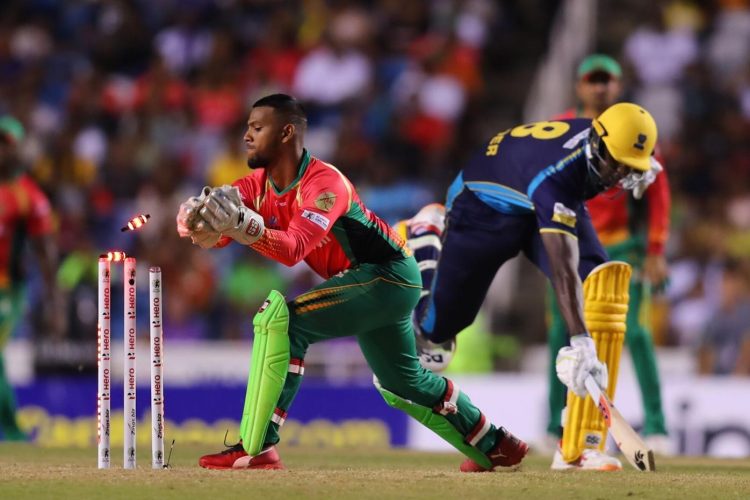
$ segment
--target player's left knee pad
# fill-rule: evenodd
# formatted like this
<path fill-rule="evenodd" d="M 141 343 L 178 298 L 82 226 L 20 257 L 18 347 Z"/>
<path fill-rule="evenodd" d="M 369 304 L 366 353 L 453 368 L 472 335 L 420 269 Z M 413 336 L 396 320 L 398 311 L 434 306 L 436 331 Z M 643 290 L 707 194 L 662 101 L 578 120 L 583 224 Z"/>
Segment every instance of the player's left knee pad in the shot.
<path fill-rule="evenodd" d="M 470 458 L 483 467 L 490 469 L 492 465 L 487 456 L 479 450 L 476 446 L 491 428 L 490 422 L 482 415 L 474 429 L 467 435 L 462 434 L 445 416 L 457 413 L 458 409 L 459 388 L 449 380 L 445 379 L 447 383 L 447 389 L 442 401 L 433 408 L 423 406 L 408 400 L 382 387 L 378 379 L 374 376 L 372 381 L 388 405 L 402 410 L 433 431 L 466 456 Z"/>
<path fill-rule="evenodd" d="M 607 365 L 609 375 L 607 394 L 614 399 L 619 369 L 619 364 L 625 336 L 628 305 L 629 298 L 628 294 L 631 271 L 631 266 L 623 262 L 612 261 L 596 267 L 583 283 L 584 303 L 584 317 L 587 327 L 595 342 L 599 359 Z M 562 449 L 564 461 L 571 462 L 579 458 L 584 448 L 597 448 L 603 451 L 606 441 L 606 427 L 604 419 L 590 397 L 581 398 L 568 390 L 567 407 L 563 432 Z"/>
<path fill-rule="evenodd" d="M 289 320 L 289 311 L 282 294 L 273 289 L 253 319 L 254 337 L 250 370 L 240 434 L 244 447 L 248 454 L 255 455 L 261 452 L 269 423 L 272 419 L 290 367 L 290 343 L 288 334 Z"/>

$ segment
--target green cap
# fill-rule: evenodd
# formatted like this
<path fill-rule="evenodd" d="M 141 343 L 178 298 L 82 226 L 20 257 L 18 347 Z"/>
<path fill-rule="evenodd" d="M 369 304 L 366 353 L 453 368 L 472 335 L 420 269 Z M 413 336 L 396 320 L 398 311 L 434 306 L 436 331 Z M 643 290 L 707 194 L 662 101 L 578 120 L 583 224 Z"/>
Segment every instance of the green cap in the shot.
<path fill-rule="evenodd" d="M 584 58 L 578 67 L 577 74 L 579 79 L 583 78 L 588 75 L 595 72 L 603 72 L 617 78 L 622 78 L 622 70 L 620 65 L 616 60 L 609 56 L 602 54 L 593 54 Z"/>
<path fill-rule="evenodd" d="M 22 141 L 25 133 L 23 125 L 15 118 L 9 115 L 0 116 L 0 133 L 11 140 L 12 142 L 17 144 Z"/>

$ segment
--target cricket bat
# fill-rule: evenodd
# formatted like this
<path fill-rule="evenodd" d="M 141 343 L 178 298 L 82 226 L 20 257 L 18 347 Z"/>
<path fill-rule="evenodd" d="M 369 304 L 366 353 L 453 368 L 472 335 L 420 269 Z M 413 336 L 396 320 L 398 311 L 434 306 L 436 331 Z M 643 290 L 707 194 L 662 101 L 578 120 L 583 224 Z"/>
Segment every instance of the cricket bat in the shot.
<path fill-rule="evenodd" d="M 649 449 L 640 437 L 627 422 L 614 405 L 605 392 L 599 386 L 590 374 L 585 381 L 585 386 L 591 397 L 602 414 L 610 434 L 625 457 L 636 469 L 643 471 L 656 471 L 653 451 Z"/>

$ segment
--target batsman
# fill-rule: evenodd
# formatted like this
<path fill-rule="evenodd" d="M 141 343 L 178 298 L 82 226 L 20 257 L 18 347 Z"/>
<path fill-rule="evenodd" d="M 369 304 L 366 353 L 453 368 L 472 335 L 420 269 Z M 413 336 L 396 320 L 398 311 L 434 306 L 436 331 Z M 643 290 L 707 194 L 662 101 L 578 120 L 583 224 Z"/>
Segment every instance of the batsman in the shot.
<path fill-rule="evenodd" d="M 419 328 L 418 339 L 420 357 L 427 366 L 444 357 L 455 336 L 474 321 L 497 270 L 509 259 L 522 253 L 550 279 L 569 338 L 556 357 L 556 374 L 570 391 L 567 417 L 565 421 L 560 459 L 553 464 L 553 469 L 613 470 L 622 468 L 618 460 L 603 453 L 598 447 L 607 433 L 604 424 L 591 400 L 586 398 L 584 382 L 589 374 L 613 397 L 624 337 L 631 267 L 624 262 L 609 262 L 592 224 L 585 201 L 611 188 L 642 193 L 656 179 L 652 156 L 658 131 L 651 115 L 641 107 L 631 103 L 619 103 L 609 107 L 592 120 L 573 118 L 524 124 L 496 133 L 467 163 L 448 190 L 444 228 L 440 223 L 442 207 L 431 204 L 400 229 L 409 237 L 411 247 L 428 256 L 421 263 L 428 292 L 417 307 Z M 440 250 L 427 235 L 440 235 Z"/>
<path fill-rule="evenodd" d="M 200 195 L 181 204 L 176 222 L 179 234 L 203 248 L 220 248 L 234 242 L 289 266 L 303 260 L 326 281 L 288 302 L 279 291 L 272 291 L 253 318 L 254 342 L 238 443 L 221 452 L 200 457 L 199 466 L 215 469 L 283 469 L 277 447 L 281 430 L 304 375 L 304 358 L 310 343 L 343 336 L 355 336 L 375 376 L 375 385 L 387 404 L 403 410 L 442 437 L 467 457 L 460 467 L 463 471 L 490 470 L 497 466 L 508 467 L 520 463 L 529 447 L 502 427 L 495 427 L 454 383 L 421 367 L 416 354 L 411 314 L 423 288 L 415 258 L 395 231 L 363 205 L 350 181 L 333 166 L 310 155 L 302 144 L 307 121 L 303 108 L 291 96 L 274 93 L 255 102 L 250 113 L 244 138 L 251 173 L 230 186 L 204 188 Z"/>
<path fill-rule="evenodd" d="M 629 301 L 625 342 L 630 352 L 641 393 L 645 419 L 643 431 L 646 442 L 655 453 L 669 454 L 669 441 L 662 404 L 658 367 L 648 320 L 649 316 L 651 291 L 663 288 L 669 272 L 664 252 L 669 229 L 670 194 L 667 173 L 661 166 L 662 159 L 657 143 L 651 170 L 657 173 L 653 183 L 646 192 L 635 190 L 630 194 L 611 189 L 586 202 L 587 208 L 598 236 L 610 258 L 627 262 L 634 268 L 628 293 Z M 575 85 L 578 105 L 555 118 L 595 118 L 619 99 L 622 93 L 622 69 L 615 59 L 603 54 L 592 54 L 583 59 L 577 70 L 578 80 Z M 558 381 L 553 362 L 549 374 L 549 401 L 548 442 L 558 442 L 561 435 L 561 416 L 567 399 L 564 386 Z M 566 326 L 556 306 L 554 294 L 548 292 L 549 348 L 553 359 L 556 352 L 567 343 Z M 563 466 L 562 450 L 558 449 L 553 457 L 553 466 Z M 605 439 L 599 439 L 599 450 L 605 450 Z M 588 443 L 593 446 L 596 435 Z"/>

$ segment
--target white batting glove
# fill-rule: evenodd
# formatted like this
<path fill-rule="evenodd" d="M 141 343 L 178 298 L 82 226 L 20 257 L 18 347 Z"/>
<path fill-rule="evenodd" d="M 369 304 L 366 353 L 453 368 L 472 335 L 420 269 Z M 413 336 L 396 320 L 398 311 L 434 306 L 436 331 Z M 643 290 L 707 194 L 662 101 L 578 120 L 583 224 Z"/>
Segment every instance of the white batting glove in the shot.
<path fill-rule="evenodd" d="M 657 159 L 651 155 L 650 160 L 651 167 L 650 170 L 644 173 L 639 181 L 635 185 L 633 188 L 633 196 L 637 199 L 641 199 L 647 188 L 655 181 L 658 174 L 663 171 L 663 167 Z"/>
<path fill-rule="evenodd" d="M 590 373 L 602 389 L 606 389 L 608 382 L 608 371 L 606 365 L 599 361 L 593 340 L 587 333 L 571 337 L 571 346 L 561 348 L 556 358 L 556 371 L 559 379 L 571 390 L 583 399 L 586 395 L 585 380 Z"/>
<path fill-rule="evenodd" d="M 216 231 L 227 236 L 244 245 L 249 245 L 256 242 L 262 235 L 264 230 L 264 221 L 260 215 L 243 204 L 240 197 L 239 190 L 235 187 L 224 186 L 213 190 L 206 198 L 204 205 L 199 212 L 202 218 Z"/>

